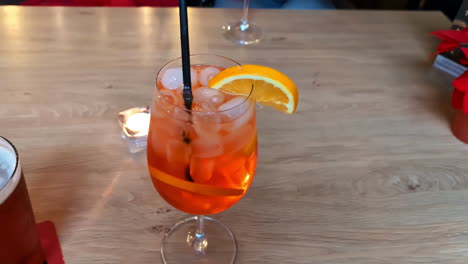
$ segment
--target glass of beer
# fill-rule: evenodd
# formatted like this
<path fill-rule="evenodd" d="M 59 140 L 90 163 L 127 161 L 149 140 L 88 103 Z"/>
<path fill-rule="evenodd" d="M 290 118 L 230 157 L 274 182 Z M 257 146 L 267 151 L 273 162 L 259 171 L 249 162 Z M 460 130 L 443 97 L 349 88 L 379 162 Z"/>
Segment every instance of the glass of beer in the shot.
<path fill-rule="evenodd" d="M 0 136 L 0 263 L 11 264 L 43 264 L 47 263 L 42 250 L 36 225 L 25 181 L 21 167 L 17 151 L 13 145 L 7 140 Z"/>
<path fill-rule="evenodd" d="M 191 72 L 193 96 L 192 110 L 185 109 L 182 88 L 182 62 L 180 58 L 169 62 L 158 73 L 152 107 L 147 151 L 148 165 L 153 184 L 163 199 L 176 208 L 184 212 L 195 215 L 178 223 L 165 235 L 162 245 L 161 252 L 164 263 L 234 263 L 237 250 L 234 235 L 224 224 L 208 216 L 225 210 L 233 205 L 243 197 L 251 185 L 255 172 L 257 160 L 257 134 L 255 108 L 255 100 L 250 96 L 239 96 L 223 92 L 209 87 L 208 81 L 223 69 L 231 67 L 242 67 L 236 62 L 224 57 L 213 55 L 191 55 Z"/>

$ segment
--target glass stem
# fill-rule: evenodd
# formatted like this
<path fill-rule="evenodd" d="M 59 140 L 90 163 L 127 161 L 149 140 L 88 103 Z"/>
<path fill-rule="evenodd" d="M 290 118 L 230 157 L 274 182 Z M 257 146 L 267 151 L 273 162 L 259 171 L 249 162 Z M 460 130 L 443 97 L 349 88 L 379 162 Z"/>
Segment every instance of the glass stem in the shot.
<path fill-rule="evenodd" d="M 196 234 L 197 238 L 199 237 L 203 237 L 204 235 L 204 217 L 202 215 L 198 215 L 200 216 L 197 216 L 197 223 Z"/>
<path fill-rule="evenodd" d="M 197 222 L 195 238 L 193 242 L 193 246 L 196 252 L 198 252 L 204 254 L 206 248 L 208 244 L 208 242 L 205 236 L 204 229 L 204 216 L 198 214 L 197 218 Z"/>
<path fill-rule="evenodd" d="M 245 31 L 248 27 L 248 14 L 249 4 L 249 0 L 244 0 L 243 9 L 243 15 L 241 21 L 241 25 L 240 27 L 241 31 Z"/>

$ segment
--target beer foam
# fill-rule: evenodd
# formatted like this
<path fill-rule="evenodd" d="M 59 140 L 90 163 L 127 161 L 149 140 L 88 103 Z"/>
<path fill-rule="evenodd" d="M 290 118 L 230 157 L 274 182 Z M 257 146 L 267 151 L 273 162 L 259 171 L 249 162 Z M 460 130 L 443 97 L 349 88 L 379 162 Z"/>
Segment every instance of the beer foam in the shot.
<path fill-rule="evenodd" d="M 6 200 L 16 187 L 19 181 L 21 173 L 21 170 L 19 166 L 19 161 L 16 154 L 14 147 L 7 141 L 4 138 L 0 137 L 0 205 Z"/>

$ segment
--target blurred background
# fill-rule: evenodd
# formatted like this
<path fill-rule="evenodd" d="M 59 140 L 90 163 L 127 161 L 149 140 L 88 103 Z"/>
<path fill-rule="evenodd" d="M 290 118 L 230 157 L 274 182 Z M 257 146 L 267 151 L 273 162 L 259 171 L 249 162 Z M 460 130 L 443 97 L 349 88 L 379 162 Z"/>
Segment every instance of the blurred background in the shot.
<path fill-rule="evenodd" d="M 296 9 L 365 9 L 400 10 L 440 10 L 449 18 L 453 20 L 463 0 L 251 0 L 250 5 L 251 8 L 273 8 Z M 54 6 L 157 6 L 162 7 L 177 6 L 178 0 L 0 0 L 0 5 L 31 5 Z M 189 5 L 201 7 L 241 8 L 243 0 L 189 0 Z"/>

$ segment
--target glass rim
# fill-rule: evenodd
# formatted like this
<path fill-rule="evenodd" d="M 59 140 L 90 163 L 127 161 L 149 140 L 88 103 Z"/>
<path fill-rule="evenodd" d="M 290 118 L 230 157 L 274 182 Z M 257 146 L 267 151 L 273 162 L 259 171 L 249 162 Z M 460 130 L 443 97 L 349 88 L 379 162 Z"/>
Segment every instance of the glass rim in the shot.
<path fill-rule="evenodd" d="M 162 100 L 166 103 L 172 106 L 180 109 L 185 111 L 189 113 L 200 114 L 215 114 L 224 113 L 230 111 L 239 107 L 243 105 L 250 100 L 254 89 L 253 83 L 249 93 L 242 102 L 230 108 L 224 110 L 208 111 L 198 111 L 191 109 L 187 109 L 183 106 L 175 104 L 171 102 L 165 98 L 161 96 Z M 228 61 L 233 63 L 242 68 L 242 65 L 236 61 L 224 56 L 214 54 L 204 53 L 198 54 L 191 54 L 189 58 L 209 56 L 214 57 Z M 165 69 L 171 64 L 178 61 L 182 61 L 182 57 L 177 57 L 164 64 L 158 71 L 156 77 L 156 89 L 160 94 L 160 90 L 158 86 L 158 82 L 161 72 Z M 192 65 L 198 65 L 196 64 L 191 64 Z M 217 65 L 212 65 L 215 66 Z"/>
<path fill-rule="evenodd" d="M 14 168 L 7 181 L 4 185 L 0 187 L 0 205 L 4 202 L 3 198 L 8 199 L 8 197 L 12 194 L 10 193 L 8 194 L 9 189 L 11 189 L 12 182 L 15 181 L 15 175 L 18 173 L 20 161 L 19 163 L 19 157 L 18 152 L 16 148 L 13 143 L 4 137 L 0 135 L 0 141 L 2 141 L 7 144 L 3 146 L 0 145 L 0 148 L 3 148 L 7 150 L 7 151 L 11 151 L 12 149 L 12 154 L 13 152 L 15 156 L 15 166 Z M 7 196 L 3 197 L 6 192 Z M 11 149 L 7 149 L 8 145 Z"/>

